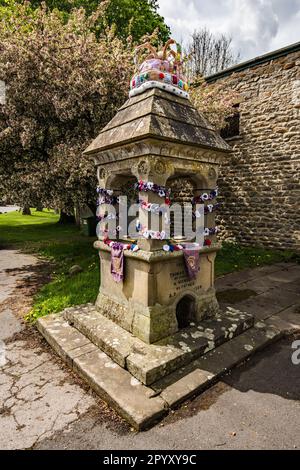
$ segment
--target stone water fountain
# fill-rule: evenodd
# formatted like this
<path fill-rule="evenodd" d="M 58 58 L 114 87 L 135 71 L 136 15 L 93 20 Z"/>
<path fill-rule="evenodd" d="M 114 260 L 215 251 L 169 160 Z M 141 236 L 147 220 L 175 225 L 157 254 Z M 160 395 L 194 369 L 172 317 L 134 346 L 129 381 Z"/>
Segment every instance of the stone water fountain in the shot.
<path fill-rule="evenodd" d="M 39 328 L 50 343 L 95 390 L 137 428 L 143 428 L 165 413 L 167 408 L 179 402 L 197 390 L 215 374 L 203 372 L 195 362 L 253 326 L 253 316 L 233 310 L 221 312 L 217 303 L 214 285 L 214 265 L 216 254 L 220 247 L 216 236 L 214 210 L 204 211 L 206 232 L 203 245 L 197 247 L 197 269 L 191 278 L 186 264 L 189 258 L 184 255 L 185 240 L 164 240 L 161 232 L 153 231 L 148 211 L 144 209 L 169 198 L 168 187 L 182 179 L 191 183 L 194 198 L 214 207 L 219 166 L 228 158 L 229 147 L 207 120 L 195 109 L 189 99 L 187 83 L 183 74 L 181 56 L 170 48 L 173 41 L 169 41 L 163 50 L 158 52 L 148 44 L 143 46 L 151 51 L 139 66 L 131 82 L 130 98 L 84 152 L 84 158 L 92 158 L 96 166 L 99 185 L 100 201 L 105 213 L 107 202 L 115 201 L 126 190 L 136 188 L 136 197 L 142 204 L 138 221 L 143 230 L 142 235 L 133 240 L 123 237 L 115 241 L 108 238 L 103 230 L 94 245 L 100 256 L 101 282 L 96 304 L 70 308 L 54 318 L 50 317 L 39 321 Z M 116 248 L 121 260 L 113 258 L 112 253 Z"/>

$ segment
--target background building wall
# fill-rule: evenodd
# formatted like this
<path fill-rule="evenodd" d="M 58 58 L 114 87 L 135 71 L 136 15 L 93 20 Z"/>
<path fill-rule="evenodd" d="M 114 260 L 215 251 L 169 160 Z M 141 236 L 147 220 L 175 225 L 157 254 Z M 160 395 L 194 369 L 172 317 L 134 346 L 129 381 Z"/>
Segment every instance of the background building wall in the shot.
<path fill-rule="evenodd" d="M 222 168 L 219 180 L 219 185 L 223 204 L 218 216 L 218 224 L 222 230 L 220 235 L 223 240 L 232 240 L 244 245 L 255 245 L 276 248 L 300 250 L 300 101 L 300 51 L 270 61 L 218 79 L 225 86 L 239 92 L 241 98 L 240 107 L 240 135 L 227 140 L 233 150 L 233 154 Z"/>

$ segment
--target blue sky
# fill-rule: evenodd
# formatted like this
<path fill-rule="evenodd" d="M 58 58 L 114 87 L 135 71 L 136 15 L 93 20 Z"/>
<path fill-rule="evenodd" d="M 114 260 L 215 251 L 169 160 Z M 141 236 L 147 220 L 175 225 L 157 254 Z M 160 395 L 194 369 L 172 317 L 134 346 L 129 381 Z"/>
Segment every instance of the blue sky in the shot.
<path fill-rule="evenodd" d="M 241 52 L 241 59 L 246 60 L 293 43 L 300 41 L 300 0 L 158 0 L 160 12 L 171 29 L 173 37 L 180 42 L 186 42 L 193 31 L 205 26 L 214 33 L 225 33 L 232 36 L 234 49 Z"/>

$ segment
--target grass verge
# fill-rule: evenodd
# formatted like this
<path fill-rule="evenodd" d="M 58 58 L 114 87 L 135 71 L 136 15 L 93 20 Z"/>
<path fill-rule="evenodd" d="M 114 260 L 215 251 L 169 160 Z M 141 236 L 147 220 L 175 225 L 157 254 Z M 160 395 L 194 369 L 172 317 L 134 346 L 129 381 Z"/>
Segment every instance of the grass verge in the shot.
<path fill-rule="evenodd" d="M 93 238 L 83 236 L 77 227 L 58 224 L 58 216 L 51 211 L 38 212 L 32 209 L 32 216 L 23 216 L 18 211 L 0 215 L 0 247 L 13 247 L 29 253 L 35 254 L 49 261 L 52 267 L 51 282 L 43 286 L 35 296 L 32 309 L 26 317 L 28 321 L 33 321 L 42 316 L 60 311 L 69 306 L 95 301 L 99 286 L 99 264 L 97 252 L 93 247 Z M 84 270 L 71 278 L 68 273 L 71 266 L 76 264 L 80 265 Z"/>

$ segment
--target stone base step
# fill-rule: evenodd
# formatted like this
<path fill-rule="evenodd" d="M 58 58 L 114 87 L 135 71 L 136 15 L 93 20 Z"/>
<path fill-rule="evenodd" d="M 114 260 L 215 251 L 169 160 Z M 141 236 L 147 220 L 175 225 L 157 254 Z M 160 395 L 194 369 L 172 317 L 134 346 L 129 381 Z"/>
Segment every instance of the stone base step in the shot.
<path fill-rule="evenodd" d="M 153 344 L 147 344 L 137 338 L 97 311 L 93 305 L 77 307 L 64 310 L 64 318 L 73 326 L 119 365 L 127 370 L 142 383 L 149 385 L 204 354 L 245 331 L 253 325 L 253 316 L 230 307 L 216 318 L 206 320 L 197 325 L 192 324 L 188 327 L 171 336 Z"/>
<path fill-rule="evenodd" d="M 143 385 L 128 372 L 117 364 L 76 329 L 69 324 L 60 313 L 40 318 L 37 323 L 37 328 L 60 357 L 75 371 L 79 374 L 100 397 L 110 405 L 135 428 L 139 430 L 145 429 L 157 421 L 167 412 L 164 401 L 150 388 Z"/>
<path fill-rule="evenodd" d="M 219 378 L 237 365 L 243 362 L 249 357 L 259 350 L 267 346 L 272 342 L 280 338 L 285 333 L 272 325 L 261 322 L 258 322 L 255 326 L 249 329 L 240 335 L 225 343 L 204 355 L 153 384 L 152 387 L 164 400 L 171 409 L 192 396 L 200 393 L 215 383 Z"/>
<path fill-rule="evenodd" d="M 113 361 L 94 344 L 66 321 L 61 313 L 41 318 L 37 323 L 38 329 L 48 342 L 64 361 L 86 381 L 97 394 L 116 410 L 133 426 L 139 430 L 147 428 L 155 423 L 165 415 L 169 410 L 190 397 L 200 393 L 209 387 L 219 378 L 233 367 L 242 362 L 257 351 L 279 338 L 287 331 L 291 332 L 290 325 L 276 321 L 276 328 L 270 318 L 267 323 L 259 322 L 243 333 L 193 361 L 189 365 L 185 366 L 157 381 L 149 387 L 142 384 L 127 371 Z"/>

